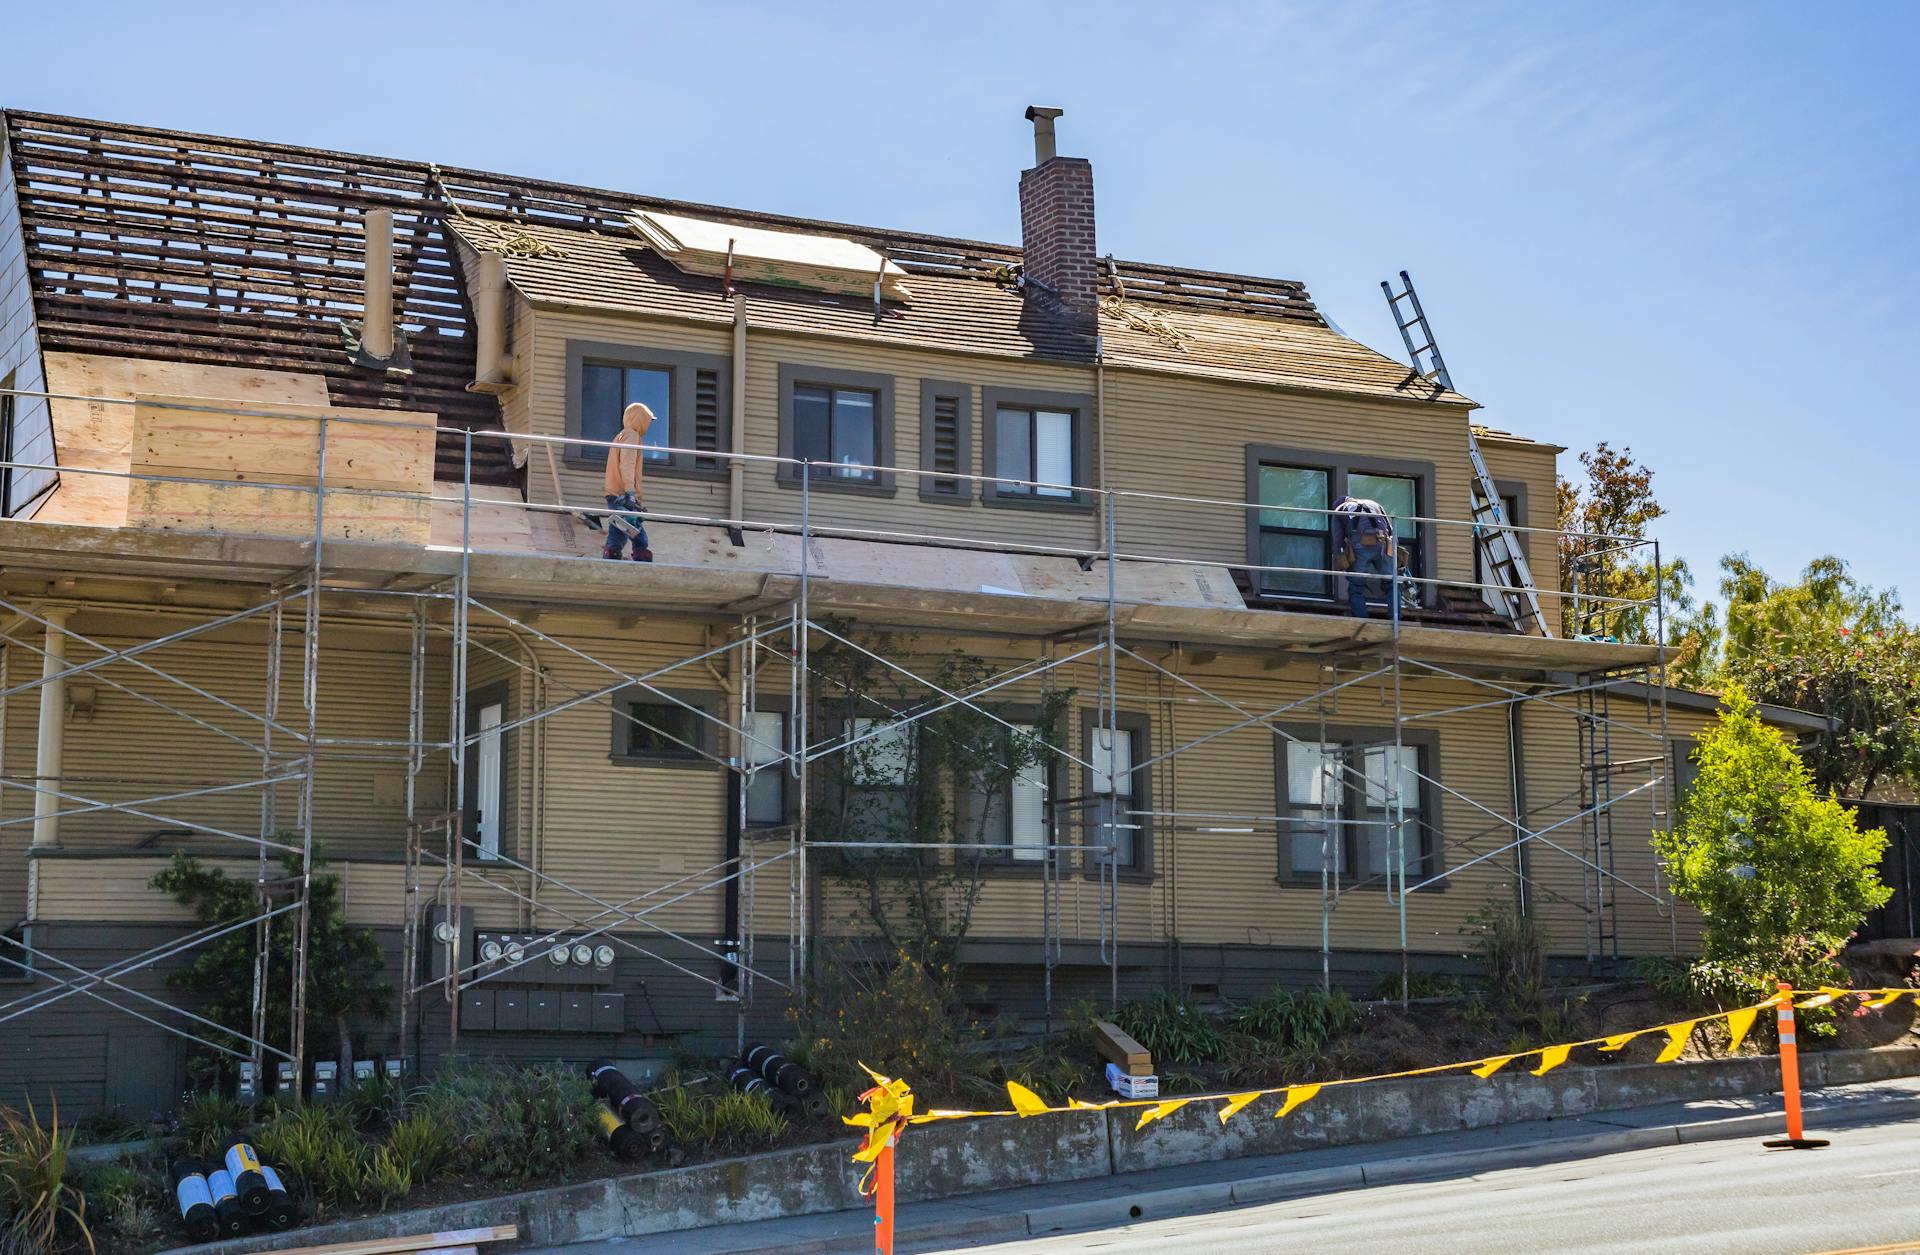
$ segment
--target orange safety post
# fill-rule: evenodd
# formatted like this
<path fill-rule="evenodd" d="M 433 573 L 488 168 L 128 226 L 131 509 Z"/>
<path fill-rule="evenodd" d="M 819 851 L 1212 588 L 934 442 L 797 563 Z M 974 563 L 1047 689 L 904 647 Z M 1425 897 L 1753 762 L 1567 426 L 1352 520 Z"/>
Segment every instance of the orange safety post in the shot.
<path fill-rule="evenodd" d="M 1808 1139 L 1804 1137 L 1800 1090 L 1800 1073 L 1797 1054 L 1797 1041 L 1792 988 L 1787 982 L 1779 982 L 1776 1013 L 1787 1135 L 1785 1139 L 1768 1140 L 1763 1144 L 1770 1148 L 1809 1149 L 1827 1146 L 1829 1142 L 1822 1139 Z"/>
<path fill-rule="evenodd" d="M 894 1148 L 890 1141 L 880 1152 L 875 1165 L 875 1194 L 876 1204 L 875 1227 L 875 1255 L 894 1255 Z"/>

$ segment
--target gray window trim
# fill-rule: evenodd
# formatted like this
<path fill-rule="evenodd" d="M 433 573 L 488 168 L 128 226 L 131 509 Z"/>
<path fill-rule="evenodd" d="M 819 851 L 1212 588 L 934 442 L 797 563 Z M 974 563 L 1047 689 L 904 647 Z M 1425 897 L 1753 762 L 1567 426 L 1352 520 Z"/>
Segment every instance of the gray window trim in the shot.
<path fill-rule="evenodd" d="M 878 464 L 883 467 L 895 466 L 895 377 L 889 374 L 852 371 L 782 361 L 778 365 L 778 455 L 785 459 L 795 459 L 793 403 L 795 387 L 804 385 L 853 388 L 873 391 L 878 395 L 876 444 Z M 814 476 L 810 490 L 892 497 L 896 491 L 894 471 L 882 469 L 871 483 L 841 481 L 829 476 Z M 783 487 L 798 489 L 801 483 L 800 467 L 789 461 L 777 464 L 776 482 Z"/>
<path fill-rule="evenodd" d="M 925 501 L 969 505 L 975 497 L 975 482 L 961 479 L 952 493 L 934 490 L 934 413 L 936 398 L 953 395 L 959 399 L 957 446 L 958 471 L 967 474 L 974 473 L 972 433 L 976 422 L 973 387 L 967 383 L 923 379 L 921 386 L 921 439 L 920 468 L 924 472 L 919 481 L 919 496 Z"/>
<path fill-rule="evenodd" d="M 1426 517 L 1436 517 L 1434 489 L 1435 463 L 1420 460 L 1337 453 L 1249 443 L 1245 450 L 1245 499 L 1251 507 L 1258 504 L 1259 468 L 1264 463 L 1296 466 L 1328 472 L 1330 505 L 1346 494 L 1348 476 L 1353 473 L 1405 476 L 1416 479 L 1417 512 Z M 1423 579 L 1437 579 L 1435 525 L 1422 523 L 1419 548 L 1420 574 Z M 1246 511 L 1246 559 L 1250 567 L 1260 566 L 1260 510 L 1251 508 Z M 1299 593 L 1256 594 L 1276 600 L 1331 601 L 1331 596 Z M 1252 581 L 1257 590 L 1259 582 L 1257 576 Z"/>
<path fill-rule="evenodd" d="M 1152 816 L 1138 817 L 1139 827 L 1135 834 L 1136 856 L 1133 867 L 1118 867 L 1117 876 L 1121 882 L 1146 883 L 1155 880 L 1155 826 Z M 1145 712 L 1122 710 L 1115 713 L 1115 726 L 1133 733 L 1136 765 L 1154 755 L 1152 716 Z M 1082 708 L 1080 746 L 1082 762 L 1092 763 L 1093 736 L 1100 723 L 1101 713 L 1097 708 Z M 1134 777 L 1139 780 L 1139 802 L 1149 811 L 1154 808 L 1154 767 L 1150 766 Z M 1080 768 L 1080 793 L 1085 800 L 1093 798 L 1092 768 Z M 1083 855 L 1082 875 L 1095 879 L 1101 874 L 1097 862 L 1089 855 Z"/>
<path fill-rule="evenodd" d="M 1680 822 L 1683 799 L 1680 788 L 1682 768 L 1691 768 L 1697 778 L 1699 766 L 1691 761 L 1699 747 L 1697 736 L 1676 736 L 1669 738 L 1670 761 L 1668 765 L 1669 783 L 1664 801 L 1668 816 L 1669 827 L 1677 827 Z"/>
<path fill-rule="evenodd" d="M 717 746 L 719 726 L 712 720 L 722 718 L 723 695 L 713 691 L 654 686 L 629 685 L 615 692 L 609 720 L 611 735 L 608 760 L 614 765 L 709 770 L 720 770 Z M 672 756 L 628 753 L 626 749 L 628 732 L 632 722 L 625 714 L 629 702 L 642 702 L 670 705 L 663 692 L 704 712 L 712 718 L 696 720 L 698 749 L 706 756 Z"/>
<path fill-rule="evenodd" d="M 1513 516 L 1506 521 L 1517 527 L 1528 527 L 1529 508 L 1528 487 L 1526 482 L 1517 480 L 1495 479 L 1494 490 L 1504 498 L 1513 497 L 1515 507 Z M 1491 583 L 1483 569 L 1483 563 L 1480 549 L 1476 539 L 1474 546 L 1476 583 Z M 1522 533 L 1515 537 L 1531 564 L 1530 536 Z"/>
<path fill-rule="evenodd" d="M 565 434 L 572 439 L 583 439 L 584 368 L 588 363 L 664 369 L 671 373 L 672 416 L 684 415 L 692 423 L 697 369 L 708 369 L 717 372 L 718 453 L 729 453 L 732 425 L 730 360 L 727 356 L 650 348 L 639 345 L 570 340 L 566 342 L 566 395 Z M 648 461 L 643 474 L 703 480 L 723 480 L 728 476 L 725 462 L 711 469 L 695 466 L 693 454 L 673 453 L 666 461 Z M 563 445 L 562 461 L 571 468 L 600 469 L 606 465 L 606 448 Z M 685 444 L 691 440 L 673 432 L 668 443 Z"/>
<path fill-rule="evenodd" d="M 1417 879 L 1429 880 L 1445 869 L 1443 792 L 1433 781 L 1444 781 L 1440 735 L 1433 730 L 1402 730 L 1401 743 L 1421 750 L 1422 789 L 1421 804 L 1423 849 Z M 1391 742 L 1394 734 L 1391 726 L 1279 722 L 1273 725 L 1296 739 L 1311 742 L 1321 741 L 1323 731 L 1327 740 L 1352 745 Z M 1319 886 L 1319 873 L 1294 873 L 1286 844 L 1290 833 L 1283 818 L 1275 834 L 1276 882 L 1283 886 Z M 1274 815 L 1279 815 L 1288 808 L 1286 761 L 1287 737 L 1274 737 Z M 1350 847 L 1345 863 L 1349 871 L 1340 878 L 1342 884 L 1385 892 L 1385 883 L 1376 880 L 1361 886 L 1368 877 L 1358 871 L 1359 861 Z M 1420 892 L 1442 892 L 1448 887 L 1449 880 L 1418 886 Z M 1349 792 L 1354 785 L 1348 773 L 1343 773 Z"/>
<path fill-rule="evenodd" d="M 1092 455 L 1098 436 L 1092 395 L 1011 388 L 987 387 L 981 389 L 980 415 L 981 443 L 981 474 L 987 478 L 996 475 L 997 412 L 1000 407 L 1064 410 L 1074 414 L 1074 485 L 1081 490 L 1099 487 L 1093 482 Z M 1053 500 L 1038 498 L 1023 492 L 1002 492 L 994 479 L 986 478 L 982 484 L 982 503 L 992 507 L 1089 514 L 1097 507 L 1091 493 L 1079 490 L 1070 498 Z"/>

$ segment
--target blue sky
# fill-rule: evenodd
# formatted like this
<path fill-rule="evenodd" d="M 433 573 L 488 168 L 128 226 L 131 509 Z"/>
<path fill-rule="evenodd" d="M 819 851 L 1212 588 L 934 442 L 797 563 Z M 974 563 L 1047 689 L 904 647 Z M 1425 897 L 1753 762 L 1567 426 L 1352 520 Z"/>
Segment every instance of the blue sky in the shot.
<path fill-rule="evenodd" d="M 1572 447 L 1625 443 L 1656 469 L 1668 550 L 1688 557 L 1709 587 L 1720 554 L 1744 549 L 1777 575 L 1836 550 L 1865 578 L 1920 604 L 1920 560 L 1907 517 L 1920 468 L 1920 401 L 1907 373 L 1920 356 L 1920 75 L 1912 71 L 1920 4 L 1671 4 L 851 5 L 791 5 L 434 5 L 38 5 L 15 12 L 0 104 L 438 161 L 699 200 L 995 240 L 1017 240 L 1016 172 L 1031 159 L 1025 104 L 1062 105 L 1061 150 L 1094 161 L 1101 249 L 1127 257 L 1302 279 L 1341 327 L 1380 349 L 1401 352 L 1376 283 L 1405 266 L 1415 275 L 1460 389 L 1484 403 L 1488 422 Z M 358 28 L 387 43 L 378 55 L 353 50 Z"/>

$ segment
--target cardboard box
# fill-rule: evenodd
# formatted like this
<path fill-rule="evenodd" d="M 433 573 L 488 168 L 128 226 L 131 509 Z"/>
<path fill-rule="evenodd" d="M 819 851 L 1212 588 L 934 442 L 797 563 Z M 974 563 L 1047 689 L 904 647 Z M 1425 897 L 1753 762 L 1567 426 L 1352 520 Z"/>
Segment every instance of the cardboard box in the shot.
<path fill-rule="evenodd" d="M 1158 1076 L 1150 1075 L 1142 1077 L 1130 1076 L 1117 1064 L 1107 1063 L 1106 1076 L 1109 1086 L 1120 1097 L 1130 1099 L 1159 1098 Z"/>

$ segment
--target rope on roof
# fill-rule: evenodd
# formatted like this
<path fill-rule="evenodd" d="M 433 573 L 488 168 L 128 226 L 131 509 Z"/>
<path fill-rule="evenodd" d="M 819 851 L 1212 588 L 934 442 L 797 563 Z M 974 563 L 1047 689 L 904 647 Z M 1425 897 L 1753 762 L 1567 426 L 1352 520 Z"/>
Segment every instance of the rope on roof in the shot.
<path fill-rule="evenodd" d="M 1169 323 L 1153 313 L 1141 310 L 1127 301 L 1125 284 L 1112 254 L 1104 258 L 1112 290 L 1101 302 L 1101 312 L 1135 330 L 1159 340 L 1178 352 L 1184 352 L 1187 346 L 1185 337 Z"/>
<path fill-rule="evenodd" d="M 442 197 L 453 209 L 458 223 L 480 247 L 510 258 L 532 259 L 547 258 L 563 260 L 569 256 L 564 249 L 543 240 L 515 224 L 476 219 L 470 216 L 444 183 L 438 164 L 429 164 L 429 179 Z"/>

